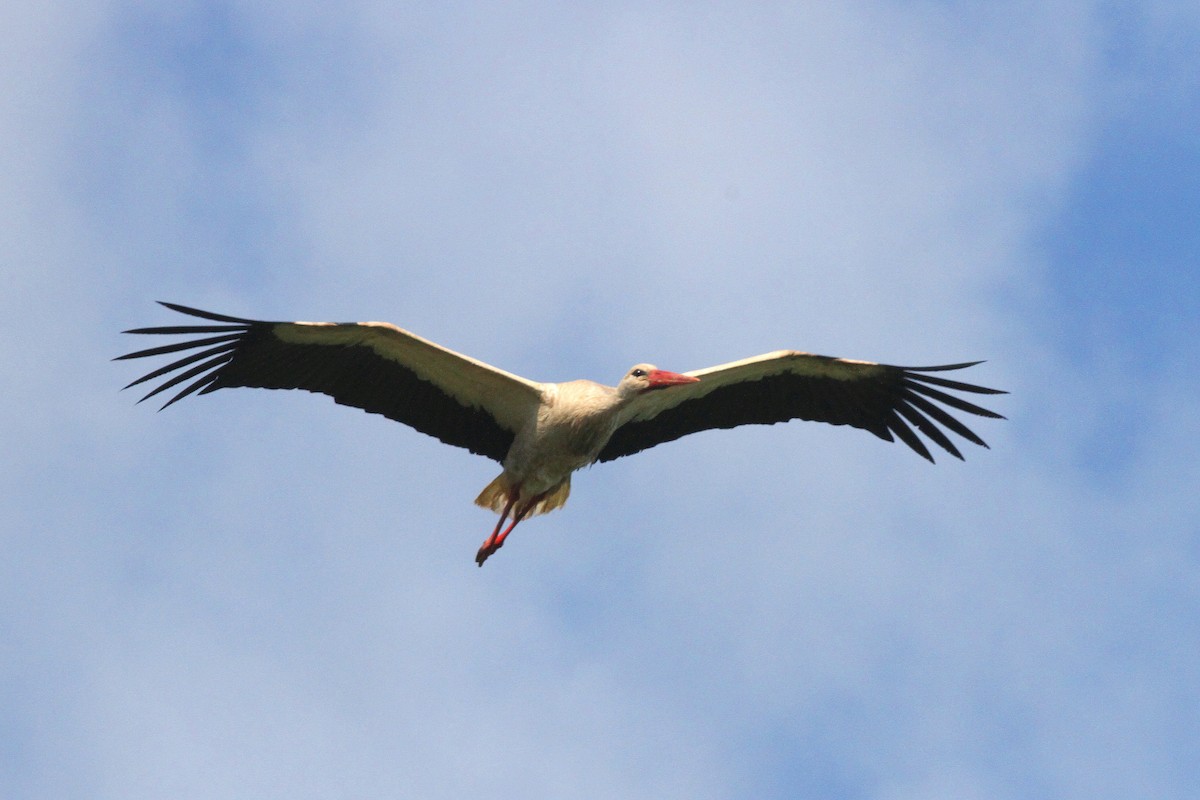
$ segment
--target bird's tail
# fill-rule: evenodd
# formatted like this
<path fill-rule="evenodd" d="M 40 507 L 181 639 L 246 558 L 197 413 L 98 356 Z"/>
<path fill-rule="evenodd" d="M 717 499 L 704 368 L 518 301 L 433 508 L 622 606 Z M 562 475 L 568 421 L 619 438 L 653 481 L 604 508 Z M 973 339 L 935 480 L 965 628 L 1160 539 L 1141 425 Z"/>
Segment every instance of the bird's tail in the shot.
<path fill-rule="evenodd" d="M 552 490 L 542 495 L 526 516 L 532 516 L 552 511 L 565 505 L 570 493 L 570 476 Z"/>
<path fill-rule="evenodd" d="M 513 491 L 512 487 L 505 474 L 501 473 L 485 487 L 476 499 L 475 504 L 492 510 L 498 514 L 502 513 Z M 566 503 L 570 493 L 570 477 L 568 476 L 563 482 L 538 498 L 531 508 L 524 516 L 528 517 L 546 513 L 561 507 Z"/>
<path fill-rule="evenodd" d="M 474 501 L 476 505 L 491 509 L 497 513 L 503 513 L 504 508 L 508 501 L 510 490 L 510 486 L 505 474 L 501 473 L 485 487 Z"/>

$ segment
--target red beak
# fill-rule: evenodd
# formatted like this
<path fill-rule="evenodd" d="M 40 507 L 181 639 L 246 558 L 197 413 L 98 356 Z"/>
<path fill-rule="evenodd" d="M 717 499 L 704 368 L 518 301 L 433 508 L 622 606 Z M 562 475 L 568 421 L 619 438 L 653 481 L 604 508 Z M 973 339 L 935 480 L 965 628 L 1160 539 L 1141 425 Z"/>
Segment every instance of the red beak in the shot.
<path fill-rule="evenodd" d="M 678 373 L 657 369 L 649 372 L 647 376 L 650 388 L 657 388 L 680 384 L 699 382 L 699 378 Z"/>

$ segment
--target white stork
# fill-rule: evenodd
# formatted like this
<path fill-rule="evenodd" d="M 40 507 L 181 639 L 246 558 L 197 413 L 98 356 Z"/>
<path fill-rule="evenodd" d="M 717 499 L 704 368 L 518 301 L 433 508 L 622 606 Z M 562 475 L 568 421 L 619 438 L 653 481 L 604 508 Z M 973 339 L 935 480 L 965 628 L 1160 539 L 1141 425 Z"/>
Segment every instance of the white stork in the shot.
<path fill-rule="evenodd" d="M 191 380 L 162 409 L 190 394 L 235 387 L 299 389 L 327 394 L 338 403 L 384 415 L 443 441 L 501 462 L 503 470 L 474 501 L 499 513 L 499 521 L 476 555 L 480 567 L 523 519 L 561 507 L 569 496 L 571 473 L 589 464 L 613 460 L 698 431 L 801 419 L 862 428 L 889 442 L 895 436 L 932 463 L 933 457 L 914 429 L 955 457 L 963 457 L 941 426 L 982 447 L 987 444 L 942 406 L 989 418 L 1003 417 L 946 391 L 1001 395 L 1005 392 L 927 374 L 966 368 L 982 362 L 923 367 L 902 367 L 783 350 L 679 375 L 642 363 L 631 368 L 614 388 L 583 379 L 558 384 L 530 381 L 450 350 L 387 323 L 266 322 L 227 316 L 163 302 L 168 309 L 222 324 L 137 328 L 125 333 L 188 336 L 186 340 L 129 353 L 118 360 L 197 350 L 134 381 L 124 388 L 171 375 L 141 400 Z"/>

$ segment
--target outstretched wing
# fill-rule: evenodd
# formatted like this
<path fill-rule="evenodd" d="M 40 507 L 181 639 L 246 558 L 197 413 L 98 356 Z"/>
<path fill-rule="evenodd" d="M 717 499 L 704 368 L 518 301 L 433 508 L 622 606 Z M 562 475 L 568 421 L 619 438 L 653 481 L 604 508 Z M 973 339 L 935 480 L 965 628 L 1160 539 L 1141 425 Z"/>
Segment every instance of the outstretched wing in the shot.
<path fill-rule="evenodd" d="M 752 424 L 770 424 L 801 419 L 862 428 L 888 441 L 897 437 L 930 462 L 933 458 L 918 432 L 960 460 L 962 455 L 946 433 L 946 429 L 982 447 L 987 444 L 946 409 L 997 419 L 1004 417 L 949 393 L 999 394 L 1003 392 L 928 374 L 963 369 L 982 362 L 926 367 L 901 367 L 815 355 L 796 351 L 780 351 L 688 373 L 701 381 L 645 392 L 624 408 L 619 427 L 597 459 L 607 462 L 701 430 Z"/>
<path fill-rule="evenodd" d="M 164 302 L 171 310 L 223 324 L 150 327 L 125 331 L 132 334 L 182 335 L 190 338 L 120 356 L 118 360 L 192 352 L 130 383 L 126 388 L 159 378 L 166 379 L 141 399 L 146 399 L 181 384 L 186 384 L 162 408 L 194 393 L 203 394 L 224 388 L 301 389 L 330 395 L 336 402 L 388 417 L 448 443 L 502 461 L 520 427 L 535 416 L 541 399 L 541 385 L 452 351 L 387 323 L 264 322 L 222 315 Z"/>

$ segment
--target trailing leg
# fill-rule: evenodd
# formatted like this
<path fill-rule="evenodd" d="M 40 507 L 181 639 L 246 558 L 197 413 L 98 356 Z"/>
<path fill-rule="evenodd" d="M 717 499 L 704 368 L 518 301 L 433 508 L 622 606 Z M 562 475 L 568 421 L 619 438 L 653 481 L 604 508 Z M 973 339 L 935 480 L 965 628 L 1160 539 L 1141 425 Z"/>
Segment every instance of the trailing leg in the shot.
<path fill-rule="evenodd" d="M 491 535 L 486 539 L 477 552 L 476 561 L 479 566 L 483 565 L 484 561 L 501 546 L 503 540 L 515 525 L 519 517 L 515 518 L 512 524 L 505 530 L 503 535 L 500 534 L 501 529 L 508 517 L 516 500 L 515 491 L 508 499 L 504 506 L 503 511 Z"/>

